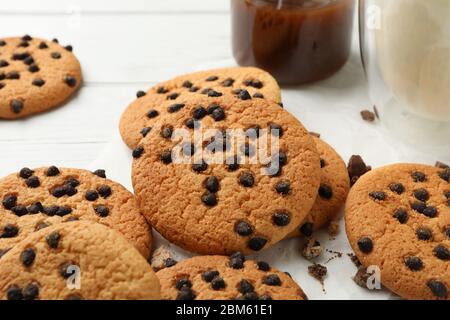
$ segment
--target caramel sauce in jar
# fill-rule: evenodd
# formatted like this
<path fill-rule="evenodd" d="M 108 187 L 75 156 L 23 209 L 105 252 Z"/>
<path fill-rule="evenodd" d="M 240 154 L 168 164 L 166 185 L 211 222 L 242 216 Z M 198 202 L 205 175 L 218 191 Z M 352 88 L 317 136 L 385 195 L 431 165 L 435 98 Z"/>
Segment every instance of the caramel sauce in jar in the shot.
<path fill-rule="evenodd" d="M 234 57 L 240 66 L 254 66 L 267 70 L 282 84 L 292 85 L 308 83 L 324 79 L 335 73 L 345 64 L 349 57 L 351 48 L 354 17 L 355 0 L 231 0 L 233 51 Z"/>

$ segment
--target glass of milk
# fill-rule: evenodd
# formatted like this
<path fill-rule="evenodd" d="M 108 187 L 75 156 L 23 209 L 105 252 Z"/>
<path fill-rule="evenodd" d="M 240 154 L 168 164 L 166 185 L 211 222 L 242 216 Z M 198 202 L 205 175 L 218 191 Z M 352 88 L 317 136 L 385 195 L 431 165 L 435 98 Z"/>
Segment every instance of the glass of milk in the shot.
<path fill-rule="evenodd" d="M 360 0 L 360 28 L 362 56 L 369 84 L 371 98 L 377 108 L 381 121 L 390 134 L 409 143 L 422 150 L 450 159 L 450 0 Z"/>

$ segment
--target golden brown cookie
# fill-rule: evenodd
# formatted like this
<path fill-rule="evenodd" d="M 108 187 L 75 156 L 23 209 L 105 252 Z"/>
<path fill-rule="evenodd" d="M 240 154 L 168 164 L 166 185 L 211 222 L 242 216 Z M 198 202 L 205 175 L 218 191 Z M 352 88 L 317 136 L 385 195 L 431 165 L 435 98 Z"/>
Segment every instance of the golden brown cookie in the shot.
<path fill-rule="evenodd" d="M 263 99 L 242 100 L 231 96 L 211 97 L 196 95 L 174 103 L 168 100 L 159 105 L 157 111 L 162 126 L 156 125 L 133 152 L 135 158 L 132 176 L 134 189 L 142 212 L 149 222 L 168 240 L 188 250 L 203 254 L 216 254 L 227 255 L 238 251 L 250 253 L 267 248 L 281 240 L 305 219 L 316 197 L 320 181 L 320 162 L 314 142 L 300 122 L 276 104 Z M 266 156 L 260 156 L 264 146 L 268 146 Z M 244 139 L 236 136 L 240 129 Z M 179 134 L 186 134 L 181 142 Z M 180 157 L 186 162 L 180 163 Z"/>
<path fill-rule="evenodd" d="M 305 222 L 302 223 L 299 229 L 291 233 L 288 237 L 293 237 L 302 235 L 310 237 L 314 231 L 319 229 L 336 218 L 344 204 L 350 188 L 350 182 L 349 177 L 345 163 L 338 153 L 328 144 L 320 138 L 313 137 L 320 156 L 321 176 L 321 183 L 318 195 L 309 215 Z"/>
<path fill-rule="evenodd" d="M 99 170 L 94 173 L 85 170 L 75 169 L 59 168 L 53 167 L 31 170 L 27 168 L 0 180 L 0 244 L 0 252 L 5 252 L 31 233 L 43 228 L 69 220 L 87 220 L 97 222 L 117 230 L 121 233 L 146 257 L 150 255 L 151 241 L 151 230 L 146 221 L 140 212 L 133 194 L 117 183 L 107 179 L 103 170 Z"/>
<path fill-rule="evenodd" d="M 31 234 L 20 242 L 0 259 L 0 299 L 17 300 L 77 300 L 81 299 L 92 300 L 160 299 L 160 288 L 158 279 L 144 257 L 124 238 L 116 231 L 96 223 L 86 221 L 61 223 Z"/>
<path fill-rule="evenodd" d="M 0 119 L 14 119 L 21 118 L 48 110 L 59 106 L 63 103 L 79 88 L 82 79 L 80 63 L 72 52 L 72 45 L 64 47 L 58 44 L 57 40 L 50 41 L 39 39 L 33 39 L 29 35 L 19 38 L 10 38 L 0 39 Z"/>
<path fill-rule="evenodd" d="M 171 267 L 158 271 L 156 276 L 160 279 L 162 299 L 169 300 L 284 300 L 307 300 L 307 297 L 302 290 L 289 275 L 272 268 L 265 262 L 245 261 L 245 257 L 238 252 L 230 257 L 220 256 L 199 256 L 182 261 Z"/>
<path fill-rule="evenodd" d="M 450 284 L 450 170 L 417 164 L 395 164 L 374 170 L 362 176 L 350 191 L 345 210 L 346 228 L 349 241 L 361 263 L 366 267 L 373 265 L 380 267 L 382 284 L 402 297 L 408 299 L 449 299 L 448 291 Z"/>
<path fill-rule="evenodd" d="M 136 147 L 141 139 L 147 134 L 151 127 L 152 127 L 161 120 L 150 112 L 155 109 L 162 103 L 168 100 L 175 104 L 180 100 L 180 96 L 191 95 L 195 93 L 207 96 L 230 95 L 239 95 L 246 98 L 250 98 L 259 99 L 263 98 L 277 102 L 281 102 L 281 94 L 280 89 L 275 79 L 268 73 L 260 69 L 249 67 L 248 68 L 240 67 L 238 68 L 229 68 L 212 70 L 193 73 L 181 76 L 174 79 L 159 84 L 146 93 L 141 91 L 137 93 L 138 98 L 128 107 L 122 116 L 119 127 L 124 142 L 132 149 Z"/>

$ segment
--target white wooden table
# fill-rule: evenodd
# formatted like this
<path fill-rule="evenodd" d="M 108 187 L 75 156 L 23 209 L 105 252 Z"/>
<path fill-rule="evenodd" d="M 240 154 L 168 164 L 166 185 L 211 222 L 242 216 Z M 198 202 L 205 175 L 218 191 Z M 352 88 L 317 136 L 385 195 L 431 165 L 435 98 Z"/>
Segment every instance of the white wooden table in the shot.
<path fill-rule="evenodd" d="M 65 106 L 51 112 L 22 121 L 0 121 L 0 177 L 15 171 L 24 166 L 34 167 L 51 165 L 86 168 L 92 168 L 98 164 L 107 167 L 109 176 L 129 186 L 131 156 L 118 137 L 117 128 L 120 115 L 139 89 L 146 89 L 158 82 L 186 72 L 210 68 L 234 65 L 230 47 L 230 31 L 229 0 L 65 0 L 24 0 L 19 1 L 3 1 L 0 10 L 0 37 L 28 34 L 38 37 L 57 38 L 64 44 L 72 44 L 82 64 L 85 82 L 78 95 Z M 309 130 L 321 133 L 323 138 L 335 147 L 346 161 L 352 154 L 361 154 L 366 161 L 374 167 L 398 161 L 433 163 L 438 160 L 450 163 L 450 159 L 437 159 L 435 155 L 420 152 L 411 147 L 399 144 L 383 133 L 379 123 L 369 124 L 361 120 L 359 111 L 371 107 L 359 54 L 358 40 L 355 33 L 353 50 L 349 63 L 334 77 L 313 85 L 282 89 L 285 107 L 302 121 Z M 342 261 L 342 265 L 330 265 L 329 269 L 334 276 L 327 279 L 327 287 L 342 288 L 337 291 L 329 290 L 326 296 L 318 283 L 308 281 L 307 264 L 298 261 L 299 255 L 294 249 L 286 253 L 282 244 L 270 251 L 279 253 L 273 264 L 290 271 L 301 270 L 303 274 L 297 278 L 312 298 L 364 298 L 367 293 L 355 286 L 350 279 L 354 270 L 350 261 Z M 337 241 L 330 244 L 330 249 L 342 249 Z M 386 298 L 385 294 L 370 296 Z M 349 286 L 351 290 L 341 290 Z"/>

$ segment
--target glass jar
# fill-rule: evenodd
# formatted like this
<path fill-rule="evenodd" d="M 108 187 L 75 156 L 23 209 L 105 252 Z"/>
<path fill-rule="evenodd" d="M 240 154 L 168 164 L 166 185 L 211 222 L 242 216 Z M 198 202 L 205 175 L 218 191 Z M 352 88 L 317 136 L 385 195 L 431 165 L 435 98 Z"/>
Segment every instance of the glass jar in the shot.
<path fill-rule="evenodd" d="M 450 160 L 450 0 L 360 0 L 360 27 L 362 55 L 368 80 L 371 99 L 378 109 L 381 121 L 392 135 L 414 145 L 418 149 L 429 150 Z"/>
<path fill-rule="evenodd" d="M 354 18 L 354 0 L 231 0 L 232 28 L 232 44 L 234 57 L 240 66 L 255 66 L 266 70 L 274 76 L 280 84 L 302 84 L 317 81 L 328 77 L 335 73 L 345 64 L 349 57 L 351 47 Z"/>

